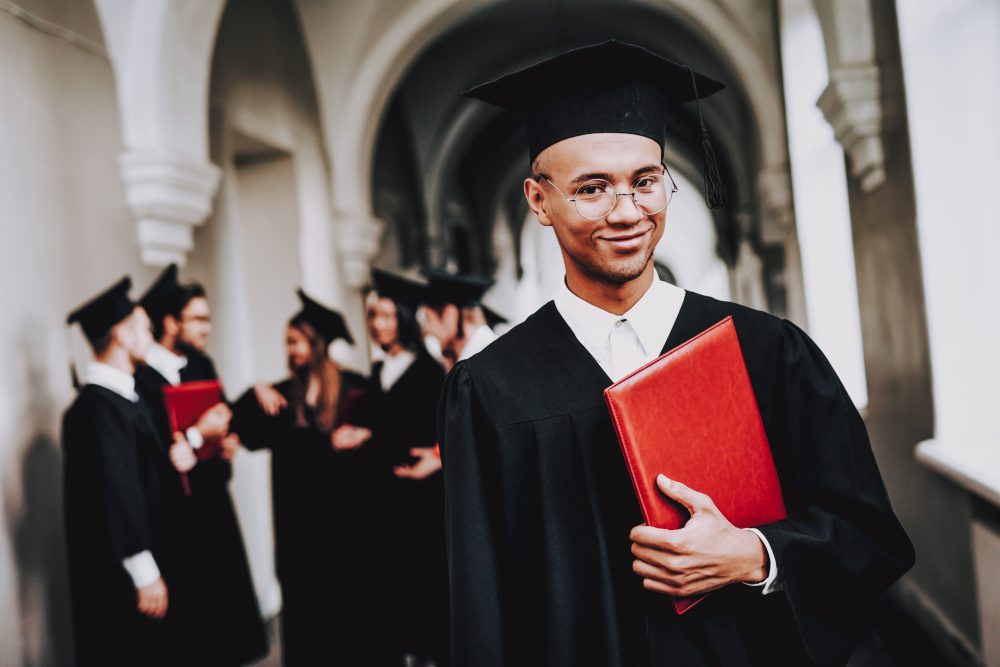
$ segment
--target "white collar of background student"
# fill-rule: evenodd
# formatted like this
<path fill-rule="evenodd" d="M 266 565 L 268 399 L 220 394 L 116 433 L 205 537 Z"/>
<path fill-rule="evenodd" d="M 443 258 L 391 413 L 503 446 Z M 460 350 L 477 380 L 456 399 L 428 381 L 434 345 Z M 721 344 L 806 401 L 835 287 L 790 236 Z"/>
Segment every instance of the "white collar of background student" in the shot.
<path fill-rule="evenodd" d="M 154 342 L 149 348 L 145 358 L 145 363 L 158 372 L 173 385 L 180 384 L 181 380 L 180 375 L 181 370 L 186 367 L 189 360 L 185 357 L 174 353 L 158 343 Z"/>
<path fill-rule="evenodd" d="M 100 386 L 114 392 L 133 402 L 137 402 L 139 397 L 135 390 L 135 380 L 133 376 L 112 366 L 100 362 L 92 361 L 87 364 L 84 373 L 84 383 Z"/>

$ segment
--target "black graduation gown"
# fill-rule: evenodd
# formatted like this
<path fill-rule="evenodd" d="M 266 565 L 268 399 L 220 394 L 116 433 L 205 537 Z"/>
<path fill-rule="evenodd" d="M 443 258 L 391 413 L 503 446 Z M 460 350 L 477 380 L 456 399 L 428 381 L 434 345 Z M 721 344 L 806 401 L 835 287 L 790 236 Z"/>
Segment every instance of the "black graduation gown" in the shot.
<path fill-rule="evenodd" d="M 244 445 L 250 449 L 267 448 L 271 449 L 272 491 L 276 557 L 276 572 L 282 588 L 283 605 L 282 616 L 283 660 L 285 667 L 329 665 L 388 665 L 380 582 L 387 577 L 374 566 L 376 555 L 372 543 L 378 520 L 372 451 L 367 445 L 351 452 L 334 452 L 328 432 L 318 428 L 312 411 L 306 410 L 307 426 L 296 426 L 291 408 L 269 418 L 260 408 L 252 388 L 234 404 L 233 430 L 239 434 Z M 359 411 L 366 382 L 360 375 L 342 371 L 338 425 L 343 419 L 345 410 Z M 273 386 L 288 400 L 292 392 L 290 379 Z"/>
<path fill-rule="evenodd" d="M 447 576 L 443 516 L 443 477 L 439 474 L 420 480 L 400 479 L 393 472 L 394 467 L 414 462 L 408 451 L 412 448 L 433 446 L 437 443 L 436 410 L 445 375 L 441 366 L 424 351 L 420 351 L 413 362 L 387 391 L 383 391 L 379 378 L 383 364 L 379 362 L 373 366 L 370 384 L 373 439 L 371 447 L 379 456 L 380 485 L 384 484 L 388 491 L 382 498 L 389 503 L 382 516 L 393 517 L 392 541 L 380 550 L 388 559 L 386 571 L 402 569 L 409 574 L 393 583 L 391 607 L 395 612 L 391 639 L 397 642 L 399 651 L 437 657 L 441 660 L 447 659 L 448 613 Z"/>
<path fill-rule="evenodd" d="M 220 667 L 247 663 L 267 653 L 267 637 L 254 590 L 243 538 L 228 487 L 232 472 L 231 464 L 217 455 L 198 464 L 187 474 L 192 495 L 184 498 L 183 542 L 185 567 L 191 588 L 184 614 L 189 627 L 190 664 Z M 165 441 L 172 442 L 172 435 L 162 393 L 169 381 L 153 368 L 141 364 L 136 370 L 136 388 L 151 407 L 157 427 Z M 208 356 L 194 352 L 188 354 L 188 363 L 180 372 L 181 383 L 217 379 L 214 364 Z"/>
<path fill-rule="evenodd" d="M 760 589 L 736 584 L 717 591 L 683 617 L 675 614 L 667 596 L 647 591 L 632 570 L 629 531 L 643 521 L 601 393 L 611 382 L 550 302 L 479 355 L 455 367 L 446 384 L 439 415 L 444 459 L 454 662 L 459 665 L 712 665 L 845 664 L 877 596 L 913 564 L 913 549 L 891 509 L 863 423 L 831 366 L 808 336 L 791 323 L 757 311 L 688 292 L 664 349 L 672 348 L 732 314 L 778 471 L 789 518 L 760 528 L 774 550 L 784 591 L 763 596 Z"/>
<path fill-rule="evenodd" d="M 175 551 L 181 487 L 144 402 L 134 403 L 112 391 L 94 384 L 83 387 L 63 418 L 65 509 L 72 612 L 77 665 L 137 667 L 181 664 L 174 651 L 176 611 L 173 607 L 173 595 L 182 586 Z M 135 586 L 123 566 L 123 559 L 150 550 L 168 589 L 171 604 L 164 620 L 151 619 L 138 612 Z"/>

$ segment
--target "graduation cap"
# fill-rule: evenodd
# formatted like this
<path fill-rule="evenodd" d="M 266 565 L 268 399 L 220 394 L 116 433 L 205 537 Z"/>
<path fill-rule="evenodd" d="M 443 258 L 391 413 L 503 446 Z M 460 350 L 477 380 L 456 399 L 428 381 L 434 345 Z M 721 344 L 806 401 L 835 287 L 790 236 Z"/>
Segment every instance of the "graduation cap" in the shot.
<path fill-rule="evenodd" d="M 145 309 L 154 322 L 158 322 L 169 313 L 176 312 L 179 301 L 185 297 L 187 293 L 183 286 L 178 279 L 178 268 L 176 264 L 172 264 L 165 268 L 139 300 L 139 304 Z"/>
<path fill-rule="evenodd" d="M 726 195 L 701 109 L 700 100 L 724 88 L 723 84 L 643 48 L 613 40 L 568 51 L 552 58 L 475 87 L 463 93 L 466 97 L 480 100 L 521 114 L 525 118 L 531 162 L 547 147 L 571 137 L 597 133 L 623 133 L 648 137 L 664 147 L 668 108 L 696 101 L 703 151 L 705 156 L 706 202 L 711 209 L 726 205 Z"/>
<path fill-rule="evenodd" d="M 371 273 L 373 286 L 379 296 L 391 299 L 394 301 L 403 303 L 415 310 L 422 304 L 427 302 L 428 295 L 427 284 L 401 275 L 377 268 L 373 268 Z"/>
<path fill-rule="evenodd" d="M 441 306 L 447 304 L 453 304 L 459 307 L 481 306 L 480 301 L 484 294 L 494 283 L 493 279 L 465 274 L 453 274 L 440 270 L 428 270 L 423 273 L 428 281 L 426 289 L 427 295 L 424 302 L 430 305 Z"/>
<path fill-rule="evenodd" d="M 307 322 L 328 344 L 339 338 L 353 345 L 354 341 L 348 330 L 341 314 L 322 305 L 307 295 L 302 289 L 298 289 L 297 293 L 302 305 L 301 310 L 291 319 Z"/>
<path fill-rule="evenodd" d="M 67 318 L 67 326 L 79 323 L 87 339 L 93 344 L 106 334 L 116 325 L 128 317 L 133 311 L 136 305 L 130 298 L 128 293 L 132 285 L 130 277 L 126 276 L 112 286 L 70 313 Z"/>
<path fill-rule="evenodd" d="M 483 312 L 487 325 L 491 329 L 495 329 L 499 325 L 508 323 L 508 319 L 486 305 L 480 303 L 480 307 Z"/>

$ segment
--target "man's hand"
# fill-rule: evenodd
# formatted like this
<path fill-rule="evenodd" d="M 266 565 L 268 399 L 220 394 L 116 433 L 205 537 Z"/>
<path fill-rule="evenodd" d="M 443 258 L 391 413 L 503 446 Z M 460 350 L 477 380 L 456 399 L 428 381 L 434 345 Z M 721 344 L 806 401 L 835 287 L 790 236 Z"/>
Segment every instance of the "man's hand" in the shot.
<path fill-rule="evenodd" d="M 227 405 L 220 402 L 208 410 L 200 416 L 195 426 L 202 435 L 205 440 L 216 439 L 221 439 L 226 435 L 229 429 L 229 425 L 232 415 L 231 411 Z"/>
<path fill-rule="evenodd" d="M 441 460 L 434 447 L 422 447 L 409 449 L 410 455 L 419 459 L 413 464 L 395 467 L 393 471 L 397 477 L 417 480 L 421 480 L 426 478 L 442 469 L 442 465 Z"/>
<path fill-rule="evenodd" d="M 660 491 L 686 508 L 692 516 L 682 528 L 675 530 L 658 529 L 644 525 L 633 527 L 630 536 L 633 543 L 631 550 L 636 559 L 633 563 L 633 570 L 643 578 L 643 585 L 647 589 L 681 597 L 703 594 L 730 584 L 740 582 L 755 583 L 765 580 L 768 572 L 767 554 L 762 542 L 753 532 L 736 528 L 722 514 L 709 496 L 695 491 L 680 483 L 659 475 L 656 483 Z"/>
<path fill-rule="evenodd" d="M 174 432 L 174 440 L 169 451 L 170 460 L 177 471 L 185 474 L 195 467 L 198 461 L 197 456 L 191 446 L 180 432 Z"/>
<path fill-rule="evenodd" d="M 344 424 L 337 428 L 331 435 L 331 443 L 334 450 L 340 452 L 357 449 L 371 438 L 372 432 L 367 428 Z"/>
<path fill-rule="evenodd" d="M 231 433 L 222 438 L 220 453 L 221 458 L 228 462 L 232 462 L 241 443 L 239 436 L 235 433 Z"/>
<path fill-rule="evenodd" d="M 259 384 L 254 387 L 255 395 L 262 410 L 269 416 L 275 416 L 283 409 L 287 406 L 287 402 L 283 395 L 270 385 L 264 384 Z"/>
<path fill-rule="evenodd" d="M 158 619 L 163 618 L 167 611 L 168 607 L 168 590 L 162 577 L 148 586 L 137 589 L 137 608 L 143 614 L 152 618 Z"/>

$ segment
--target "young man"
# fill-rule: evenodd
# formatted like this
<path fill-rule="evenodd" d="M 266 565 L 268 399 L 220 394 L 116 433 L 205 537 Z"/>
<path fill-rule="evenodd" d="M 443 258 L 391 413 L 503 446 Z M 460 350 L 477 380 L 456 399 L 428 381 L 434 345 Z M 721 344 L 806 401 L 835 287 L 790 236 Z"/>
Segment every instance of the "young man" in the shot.
<path fill-rule="evenodd" d="M 187 470 L 194 463 L 182 435 L 174 433 L 172 449 L 156 430 L 147 406 L 136 393 L 133 376 L 135 366 L 144 356 L 151 342 L 148 315 L 127 296 L 132 282 L 127 277 L 69 315 L 68 324 L 79 323 L 94 352 L 95 361 L 87 366 L 82 389 L 65 415 L 63 425 L 65 500 L 68 556 L 77 663 L 81 665 L 138 666 L 173 664 L 173 649 L 179 634 L 174 626 L 173 593 L 181 580 L 175 551 L 181 487 L 174 466 Z"/>
<path fill-rule="evenodd" d="M 651 665 L 843 664 L 848 660 L 861 627 L 879 594 L 913 564 L 913 549 L 892 511 L 860 417 L 828 361 L 803 331 L 779 318 L 683 290 L 656 279 L 652 257 L 665 226 L 673 183 L 662 161 L 666 109 L 719 91 L 722 85 L 638 47 L 609 42 L 569 52 L 472 90 L 469 95 L 525 114 L 533 177 L 523 183 L 527 201 L 540 223 L 553 228 L 562 250 L 567 276 L 558 296 L 481 353 L 457 365 L 447 381 L 438 415 L 445 477 L 454 656 L 456 664 Z M 736 529 L 719 513 L 710 497 L 660 476 L 660 492 L 687 508 L 692 516 L 683 528 L 671 531 L 645 527 L 602 395 L 615 379 L 732 315 L 777 467 L 789 519 L 747 530 Z M 705 600 L 682 616 L 675 613 L 669 596 L 711 592 Z M 709 200 L 720 199 L 709 158 Z"/>
<path fill-rule="evenodd" d="M 185 435 L 194 449 L 219 445 L 214 454 L 199 461 L 187 474 L 191 495 L 184 498 L 183 561 L 191 582 L 190 607 L 183 610 L 191 652 L 187 664 L 220 667 L 243 665 L 267 653 L 267 641 L 254 590 L 243 540 L 228 487 L 232 472 L 230 461 L 239 439 L 229 432 L 230 410 L 223 402 L 206 411 Z M 204 289 L 198 284 L 183 285 L 178 281 L 176 264 L 166 268 L 139 301 L 151 317 L 155 339 L 135 373 L 137 391 L 150 405 L 158 428 L 163 435 L 171 432 L 163 397 L 163 388 L 187 382 L 218 379 L 213 362 L 205 352 L 211 329 L 211 313 Z"/>
<path fill-rule="evenodd" d="M 501 323 L 504 319 L 481 304 L 482 295 L 493 285 L 493 280 L 432 270 L 425 273 L 428 283 L 425 291 L 427 295 L 424 305 L 425 332 L 438 340 L 449 369 L 457 362 L 468 358 L 484 349 L 497 338 L 490 321 Z"/>

